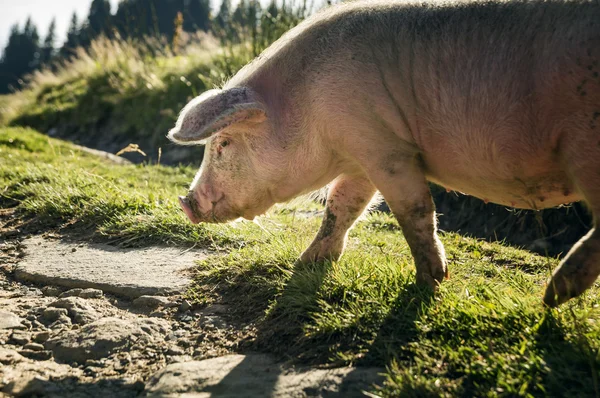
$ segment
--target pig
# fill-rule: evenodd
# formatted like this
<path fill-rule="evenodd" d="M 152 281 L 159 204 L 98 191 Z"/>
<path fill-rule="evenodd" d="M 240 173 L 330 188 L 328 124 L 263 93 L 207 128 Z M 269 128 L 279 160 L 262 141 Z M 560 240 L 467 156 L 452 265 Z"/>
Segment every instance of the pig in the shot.
<path fill-rule="evenodd" d="M 253 219 L 275 204 L 329 185 L 322 224 L 312 244 L 301 254 L 301 262 L 337 260 L 344 250 L 347 233 L 379 190 L 401 227 L 416 264 L 416 282 L 436 288 L 448 275 L 446 255 L 436 230 L 436 216 L 428 182 L 506 206 L 527 209 L 541 209 L 584 200 L 593 215 L 594 228 L 571 249 L 551 275 L 542 302 L 555 307 L 591 287 L 600 273 L 600 70 L 600 3 L 594 0 L 415 2 L 385 1 L 352 1 L 325 9 L 296 26 L 235 75 L 221 89 L 208 90 L 185 106 L 168 136 L 174 142 L 187 145 L 205 144 L 205 157 L 186 197 L 180 197 L 181 208 L 192 222 L 220 223 L 239 218 Z"/>

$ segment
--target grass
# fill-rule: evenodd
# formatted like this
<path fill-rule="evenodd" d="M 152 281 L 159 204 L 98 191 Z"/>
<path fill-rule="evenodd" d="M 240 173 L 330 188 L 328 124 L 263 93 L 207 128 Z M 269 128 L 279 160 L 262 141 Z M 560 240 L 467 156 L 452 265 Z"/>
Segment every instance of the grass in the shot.
<path fill-rule="evenodd" d="M 210 36 L 198 36 L 195 45 L 187 46 L 187 52 L 175 55 L 159 41 L 131 42 L 101 39 L 94 41 L 88 50 L 78 49 L 77 56 L 57 70 L 47 70 L 34 74 L 31 78 L 27 89 L 0 100 L 1 124 L 16 126 L 29 126 L 43 132 L 56 128 L 58 135 L 80 134 L 79 140 L 101 142 L 107 136 L 121 138 L 126 137 L 131 141 L 139 142 L 146 151 L 154 155 L 158 147 L 166 145 L 165 132 L 172 127 L 179 111 L 188 101 L 206 89 L 219 85 L 229 75 L 229 70 L 222 70 L 224 53 Z M 248 59 L 250 51 L 239 45 L 239 53 L 242 58 L 237 63 L 235 57 L 229 58 L 232 63 L 243 65 Z"/>
<path fill-rule="evenodd" d="M 10 128 L 0 130 L 0 188 L 0 208 L 13 208 L 24 227 L 44 229 L 55 228 L 68 232 L 74 229 L 78 233 L 89 231 L 92 237 L 107 239 L 123 245 L 133 245 L 161 243 L 168 244 L 182 244 L 225 245 L 231 243 L 234 236 L 239 242 L 251 237 L 224 232 L 229 230 L 222 226 L 208 226 L 197 228 L 186 222 L 178 210 L 177 195 L 185 192 L 195 171 L 189 167 L 168 167 L 147 164 L 123 166 L 117 166 L 80 150 L 62 141 L 50 138 L 29 129 Z"/>
<path fill-rule="evenodd" d="M 256 223 L 193 226 L 185 221 L 175 202 L 178 194 L 184 192 L 195 170 L 187 167 L 169 168 L 152 164 L 117 166 L 26 128 L 0 129 L 0 206 L 14 215 L 5 228 L 82 234 L 127 245 L 161 244 L 210 247 L 219 253 L 200 263 L 188 296 L 204 302 L 219 299 L 230 303 L 240 321 L 256 328 L 256 337 L 241 346 L 266 351 L 304 363 L 328 365 L 346 364 L 385 367 L 385 382 L 372 393 L 383 396 L 570 396 L 600 396 L 600 284 L 556 310 L 542 308 L 541 297 L 546 279 L 557 260 L 499 244 L 488 243 L 450 233 L 442 234 L 450 263 L 451 278 L 435 293 L 413 285 L 414 269 L 409 250 L 394 220 L 387 214 L 371 213 L 352 230 L 346 253 L 339 262 L 300 266 L 295 262 L 318 228 L 319 220 L 300 211 L 306 204 L 280 205 Z"/>
<path fill-rule="evenodd" d="M 78 48 L 72 58 L 28 76 L 22 91 L 0 97 L 0 126 L 26 126 L 64 138 L 75 139 L 85 145 L 116 152 L 129 143 L 137 143 L 153 160 L 161 147 L 164 161 L 173 164 L 183 161 L 192 163 L 198 156 L 169 156 L 169 143 L 164 134 L 174 126 L 179 111 L 192 99 L 206 90 L 219 87 L 260 52 L 303 18 L 305 9 L 292 1 L 287 7 L 284 3 L 274 17 L 267 10 L 261 17 L 261 26 L 254 28 L 232 25 L 222 30 L 215 24 L 216 36 L 202 32 L 186 34 L 176 52 L 165 39 L 151 38 L 125 40 L 118 37 L 111 40 L 101 37 L 93 41 L 88 49 Z"/>

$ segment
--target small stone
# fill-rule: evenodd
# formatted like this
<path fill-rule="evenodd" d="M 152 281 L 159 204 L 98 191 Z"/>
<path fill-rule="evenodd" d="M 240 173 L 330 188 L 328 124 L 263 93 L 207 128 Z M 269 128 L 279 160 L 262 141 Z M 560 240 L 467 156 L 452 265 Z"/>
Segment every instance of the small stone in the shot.
<path fill-rule="evenodd" d="M 50 337 L 50 333 L 47 331 L 43 331 L 38 333 L 34 336 L 33 340 L 38 343 L 42 343 L 46 342 L 49 338 Z"/>
<path fill-rule="evenodd" d="M 175 336 L 179 338 L 187 336 L 191 333 L 190 332 L 183 329 L 178 329 L 173 332 L 174 336 Z"/>
<path fill-rule="evenodd" d="M 24 345 L 23 349 L 27 350 L 38 351 L 42 351 L 44 350 L 44 346 L 42 344 L 36 343 L 28 343 Z"/>
<path fill-rule="evenodd" d="M 191 322 L 195 319 L 189 314 L 184 314 L 179 318 L 181 322 L 186 322 L 184 323 Z"/>
<path fill-rule="evenodd" d="M 183 312 L 190 310 L 192 308 L 192 304 L 187 300 L 183 300 L 179 308 L 180 311 Z"/>
<path fill-rule="evenodd" d="M 229 311 L 229 306 L 222 304 L 213 304 L 208 306 L 200 312 L 203 314 L 208 315 L 220 315 L 227 314 Z"/>
<path fill-rule="evenodd" d="M 164 311 L 154 311 L 148 315 L 151 317 L 160 318 L 166 318 L 168 315 L 168 313 Z"/>
<path fill-rule="evenodd" d="M 84 290 L 81 288 L 75 288 L 66 291 L 62 293 L 58 296 L 59 298 L 72 297 L 79 297 L 82 291 Z"/>
<path fill-rule="evenodd" d="M 24 358 L 16 351 L 15 350 L 0 348 L 0 363 L 7 365 L 23 361 Z"/>
<path fill-rule="evenodd" d="M 67 316 L 68 312 L 69 311 L 65 308 L 58 308 L 48 307 L 50 308 L 46 308 L 42 314 L 42 318 L 46 321 L 51 322 L 53 322 L 57 320 L 62 316 Z"/>
<path fill-rule="evenodd" d="M 29 287 L 28 290 L 27 295 L 30 296 L 42 296 L 43 294 L 41 290 L 37 288 L 33 287 Z"/>
<path fill-rule="evenodd" d="M 178 340 L 177 343 L 178 345 L 185 348 L 189 348 L 193 343 L 190 341 L 186 339 L 180 339 L 182 340 Z"/>
<path fill-rule="evenodd" d="M 44 296 L 55 297 L 59 296 L 62 292 L 62 289 L 59 288 L 54 286 L 46 286 L 41 289 L 41 290 Z"/>
<path fill-rule="evenodd" d="M 93 377 L 97 377 L 99 373 L 97 368 L 92 366 L 86 366 L 84 369 L 84 373 L 89 376 Z"/>
<path fill-rule="evenodd" d="M 164 336 L 170 333 L 171 329 L 170 324 L 166 320 L 154 318 L 143 318 L 138 320 L 138 324 L 141 330 L 150 335 L 157 335 Z"/>
<path fill-rule="evenodd" d="M 32 322 L 36 320 L 37 318 L 34 314 L 30 314 L 25 318 L 28 320 Z"/>
<path fill-rule="evenodd" d="M 22 319 L 10 312 L 4 311 L 0 311 L 0 329 L 23 329 L 25 328 L 22 323 Z"/>
<path fill-rule="evenodd" d="M 169 333 L 165 338 L 164 340 L 167 341 L 172 341 L 176 339 L 176 335 L 175 337 L 174 333 Z"/>
<path fill-rule="evenodd" d="M 12 341 L 16 343 L 16 344 L 23 345 L 27 344 L 30 340 L 31 338 L 30 334 L 26 332 L 18 332 L 16 331 L 11 334 L 10 339 Z"/>
<path fill-rule="evenodd" d="M 25 349 L 21 350 L 19 350 L 18 353 L 23 356 L 34 360 L 46 360 L 51 359 L 52 355 L 51 351 L 37 351 Z"/>
<path fill-rule="evenodd" d="M 174 355 L 176 356 L 171 356 L 167 358 L 167 363 L 179 363 L 192 361 L 193 359 L 191 356 L 187 355 Z"/>
<path fill-rule="evenodd" d="M 223 318 L 219 316 L 213 315 L 215 316 L 206 316 L 202 317 L 201 322 L 202 326 L 206 329 L 208 330 L 217 329 L 222 329 L 227 327 L 227 324 Z"/>
<path fill-rule="evenodd" d="M 56 390 L 56 386 L 39 376 L 26 375 L 10 383 L 5 387 L 4 391 L 10 395 L 17 397 L 45 396 L 53 390 Z"/>
<path fill-rule="evenodd" d="M 153 309 L 166 306 L 172 303 L 166 297 L 160 296 L 155 296 L 145 295 L 137 298 L 133 300 L 133 304 L 135 308 Z"/>
<path fill-rule="evenodd" d="M 63 297 L 50 304 L 50 307 L 63 308 L 68 310 L 69 315 L 75 323 L 89 323 L 94 321 L 99 318 L 99 314 L 88 303 L 85 299 L 78 297 Z"/>
<path fill-rule="evenodd" d="M 56 321 L 49 325 L 49 328 L 53 330 L 60 329 L 66 329 L 64 328 L 70 329 L 71 324 L 72 324 L 71 320 L 68 316 L 64 315 L 61 315 Z"/>
<path fill-rule="evenodd" d="M 143 338 L 147 340 L 160 337 L 169 332 L 169 326 L 167 322 L 156 319 L 146 319 L 144 323 L 129 320 L 107 317 L 86 325 L 76 331 L 72 330 L 61 334 L 49 340 L 46 344 L 46 348 L 51 349 L 55 358 L 61 361 L 70 363 L 75 362 L 83 364 L 89 359 L 96 360 L 107 358 L 113 354 L 130 348 L 135 338 Z"/>
<path fill-rule="evenodd" d="M 36 329 L 42 329 L 42 330 L 46 329 L 45 325 L 44 325 L 40 322 L 37 320 L 36 320 L 32 322 L 32 327 Z"/>
<path fill-rule="evenodd" d="M 181 355 L 185 354 L 185 350 L 182 348 L 177 346 L 173 346 L 168 349 L 166 353 L 168 355 L 174 356 L 175 355 Z"/>
<path fill-rule="evenodd" d="M 85 289 L 80 292 L 79 297 L 88 299 L 91 298 L 100 298 L 104 295 L 103 294 L 102 290 L 90 288 L 86 289 Z"/>
<path fill-rule="evenodd" d="M 86 359 L 85 366 L 88 367 L 103 367 L 106 365 L 104 361 L 98 360 L 88 359 L 87 361 Z"/>

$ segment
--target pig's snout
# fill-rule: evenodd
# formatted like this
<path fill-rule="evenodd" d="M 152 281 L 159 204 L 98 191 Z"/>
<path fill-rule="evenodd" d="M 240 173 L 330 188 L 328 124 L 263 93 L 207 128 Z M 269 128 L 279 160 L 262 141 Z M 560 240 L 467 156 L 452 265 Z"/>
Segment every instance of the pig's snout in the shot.
<path fill-rule="evenodd" d="M 179 202 L 182 209 L 193 224 L 198 224 L 200 221 L 199 216 L 198 218 L 195 212 L 195 211 L 192 206 L 193 206 L 193 198 L 191 204 L 190 200 L 190 196 L 194 194 L 190 193 L 190 195 L 186 197 L 184 196 L 179 196 Z"/>

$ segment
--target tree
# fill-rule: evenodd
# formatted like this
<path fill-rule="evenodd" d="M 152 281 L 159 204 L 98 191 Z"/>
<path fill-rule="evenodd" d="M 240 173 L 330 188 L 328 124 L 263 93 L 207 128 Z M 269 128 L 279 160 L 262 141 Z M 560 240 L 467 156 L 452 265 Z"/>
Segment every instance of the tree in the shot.
<path fill-rule="evenodd" d="M 219 11 L 215 19 L 216 24 L 222 29 L 227 30 L 229 29 L 231 20 L 231 0 L 223 0 L 220 7 Z"/>
<path fill-rule="evenodd" d="M 207 31 L 210 27 L 210 5 L 208 0 L 190 0 L 186 6 L 186 11 L 184 15 L 184 23 L 183 27 L 186 32 L 193 32 L 199 30 Z"/>
<path fill-rule="evenodd" d="M 88 37 L 90 40 L 100 35 L 110 36 L 111 22 L 112 16 L 110 2 L 107 0 L 93 0 L 91 4 L 87 21 Z"/>
<path fill-rule="evenodd" d="M 23 29 L 24 30 L 20 31 L 18 25 L 14 25 L 11 29 L 9 40 L 0 61 L 0 92 L 8 92 L 12 89 L 17 89 L 22 83 L 23 77 L 32 72 L 40 65 L 40 56 L 39 37 L 37 29 L 29 17 Z"/>
<path fill-rule="evenodd" d="M 21 44 L 21 53 L 23 57 L 22 63 L 23 61 L 24 70 L 23 75 L 31 72 L 39 66 L 40 62 L 40 53 L 39 36 L 37 28 L 31 19 L 31 17 L 28 17 L 23 32 L 23 40 Z"/>
<path fill-rule="evenodd" d="M 41 49 L 41 53 L 40 58 L 41 64 L 47 64 L 53 59 L 55 51 L 55 47 L 54 46 L 56 38 L 56 32 L 55 34 L 56 26 L 56 22 L 55 18 L 53 18 L 49 27 L 48 32 L 45 38 Z"/>
<path fill-rule="evenodd" d="M 119 3 L 117 11 L 113 19 L 114 23 L 123 37 L 132 37 L 139 38 L 145 36 L 165 36 L 168 40 L 172 40 L 176 31 L 175 21 L 180 21 L 177 13 L 182 13 L 182 30 L 189 32 L 195 31 L 199 29 L 206 30 L 210 29 L 210 0 L 124 0 Z"/>
<path fill-rule="evenodd" d="M 21 38 L 21 33 L 17 24 L 16 24 L 11 27 L 9 38 L 1 59 L 0 60 L 0 93 L 7 93 L 11 91 L 11 86 L 14 86 L 18 82 L 19 74 L 15 67 L 15 61 L 18 57 Z"/>
<path fill-rule="evenodd" d="M 80 31 L 78 19 L 77 14 L 74 12 L 72 16 L 69 28 L 68 27 L 67 37 L 65 42 L 60 50 L 61 57 L 65 58 L 70 58 L 73 54 L 74 50 L 80 45 Z"/>
<path fill-rule="evenodd" d="M 232 15 L 231 19 L 233 23 L 238 27 L 246 27 L 248 23 L 249 11 L 248 13 L 249 5 L 249 0 L 240 0 L 237 6 Z"/>

